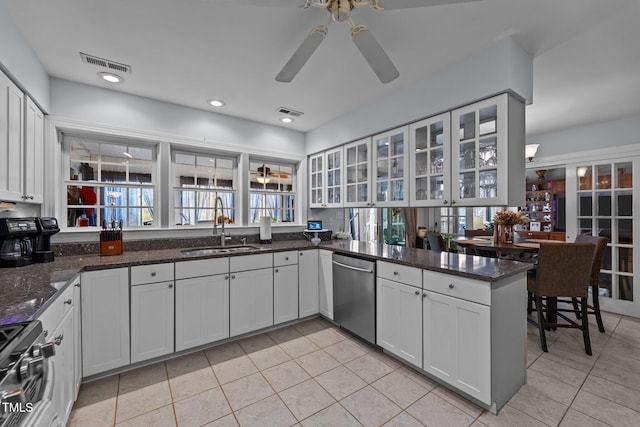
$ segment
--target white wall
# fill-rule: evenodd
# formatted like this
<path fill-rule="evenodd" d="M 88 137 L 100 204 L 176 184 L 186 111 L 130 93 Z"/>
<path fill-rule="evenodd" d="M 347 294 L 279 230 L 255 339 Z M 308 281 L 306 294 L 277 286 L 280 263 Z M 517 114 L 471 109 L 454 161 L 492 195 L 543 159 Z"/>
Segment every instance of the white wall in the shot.
<path fill-rule="evenodd" d="M 267 153 L 279 152 L 302 157 L 305 153 L 304 134 L 293 130 L 177 105 L 97 87 L 76 83 L 70 81 L 51 78 L 51 114 L 56 117 L 61 117 L 106 126 L 173 135 L 201 140 L 205 139 L 214 146 L 225 148 L 237 147 L 240 151 L 243 147 Z"/>
<path fill-rule="evenodd" d="M 510 38 L 504 38 L 485 49 L 445 67 L 421 80 L 403 87 L 377 101 L 346 114 L 307 133 L 306 139 L 307 155 L 360 138 L 466 104 L 508 90 L 512 91 L 521 97 L 528 103 L 532 103 L 533 83 L 533 65 L 532 58 Z"/>
<path fill-rule="evenodd" d="M 0 68 L 14 80 L 22 90 L 28 93 L 31 97 L 45 112 L 49 112 L 50 102 L 49 77 L 33 51 L 20 31 L 18 30 L 6 9 L 1 3 L 0 6 Z"/>
<path fill-rule="evenodd" d="M 632 117 L 580 127 L 576 127 L 559 131 L 528 137 L 527 144 L 541 144 L 535 157 L 539 161 L 545 158 L 560 156 L 567 154 L 579 154 L 585 151 L 602 149 L 634 144 L 640 144 L 640 115 Z"/>

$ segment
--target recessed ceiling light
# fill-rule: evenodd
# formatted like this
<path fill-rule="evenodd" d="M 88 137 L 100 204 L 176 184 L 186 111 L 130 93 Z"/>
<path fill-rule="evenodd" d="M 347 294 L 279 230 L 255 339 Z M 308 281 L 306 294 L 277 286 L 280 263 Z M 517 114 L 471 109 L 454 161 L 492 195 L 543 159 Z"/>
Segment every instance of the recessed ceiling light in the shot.
<path fill-rule="evenodd" d="M 96 74 L 104 80 L 111 83 L 119 83 L 124 81 L 125 80 L 121 77 L 115 74 L 106 72 L 100 72 Z"/>
<path fill-rule="evenodd" d="M 293 121 L 293 119 L 288 117 L 284 117 L 280 118 L 280 121 L 286 124 L 292 123 Z"/>
<path fill-rule="evenodd" d="M 210 99 L 206 102 L 212 106 L 217 107 L 223 107 L 225 104 L 225 102 L 219 99 Z"/>

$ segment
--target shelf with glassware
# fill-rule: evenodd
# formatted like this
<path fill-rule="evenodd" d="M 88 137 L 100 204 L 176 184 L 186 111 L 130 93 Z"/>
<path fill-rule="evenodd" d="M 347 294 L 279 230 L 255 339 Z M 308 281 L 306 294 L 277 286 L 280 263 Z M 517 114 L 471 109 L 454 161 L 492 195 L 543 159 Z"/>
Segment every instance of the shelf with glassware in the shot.
<path fill-rule="evenodd" d="M 522 186 L 525 171 L 524 164 L 525 137 L 524 130 L 524 103 L 509 94 L 505 93 L 452 111 L 451 116 L 452 129 L 451 136 L 451 194 L 449 200 L 445 195 L 442 205 L 453 204 L 460 206 L 471 206 L 522 205 L 524 201 Z"/>
<path fill-rule="evenodd" d="M 408 200 L 407 194 L 408 184 L 408 177 L 407 172 L 409 168 L 408 156 L 405 152 L 405 147 L 408 146 L 408 136 L 409 126 L 404 126 L 399 128 L 373 136 L 373 155 L 372 164 L 375 169 L 375 186 L 373 190 L 375 195 L 374 200 L 375 205 L 379 207 L 390 207 L 406 205 Z"/>
<path fill-rule="evenodd" d="M 372 153 L 371 152 L 371 138 L 368 137 L 363 139 L 346 144 L 343 149 L 345 174 L 344 183 L 344 207 L 373 207 L 373 199 L 371 193 L 372 186 L 370 169 Z"/>
<path fill-rule="evenodd" d="M 342 207 L 342 169 L 343 147 L 337 147 L 309 157 L 310 207 L 315 208 Z"/>
<path fill-rule="evenodd" d="M 412 189 L 410 193 L 410 206 L 443 206 L 445 199 L 449 197 L 451 185 L 448 172 L 451 159 L 450 140 L 450 113 L 444 113 L 418 122 L 410 125 L 409 136 L 409 159 L 410 181 Z"/>

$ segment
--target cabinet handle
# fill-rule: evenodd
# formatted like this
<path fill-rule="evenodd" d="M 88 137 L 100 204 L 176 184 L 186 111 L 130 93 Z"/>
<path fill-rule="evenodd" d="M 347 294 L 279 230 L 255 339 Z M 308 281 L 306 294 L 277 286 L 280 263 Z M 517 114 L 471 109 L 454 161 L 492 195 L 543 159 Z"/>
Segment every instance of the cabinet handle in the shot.
<path fill-rule="evenodd" d="M 289 257 L 285 257 L 285 261 L 288 261 L 289 259 Z"/>
<path fill-rule="evenodd" d="M 231 279 L 235 279 L 236 277 L 237 276 L 233 275 L 232 274 Z"/>
<path fill-rule="evenodd" d="M 20 197 L 24 200 L 28 199 L 33 200 L 34 198 L 34 196 L 32 195 L 24 195 Z"/>
<path fill-rule="evenodd" d="M 80 288 L 82 286 L 80 285 L 82 284 L 79 283 L 75 284 L 75 286 L 76 287 Z"/>
<path fill-rule="evenodd" d="M 169 288 L 173 288 L 173 284 L 169 284 L 168 287 Z"/>
<path fill-rule="evenodd" d="M 305 254 L 302 252 L 300 252 L 299 255 L 302 256 Z"/>
<path fill-rule="evenodd" d="M 423 293 L 422 297 L 423 299 L 427 297 L 427 294 L 425 293 Z"/>
<path fill-rule="evenodd" d="M 451 201 L 451 205 L 453 205 L 457 202 L 454 200 L 453 200 Z"/>
<path fill-rule="evenodd" d="M 398 274 L 397 270 L 396 272 L 395 270 L 393 273 L 394 276 L 397 276 Z"/>
<path fill-rule="evenodd" d="M 68 304 L 71 305 L 72 303 L 72 299 L 67 299 L 69 300 L 65 300 L 64 303 L 64 304 Z"/>
<path fill-rule="evenodd" d="M 415 291 L 415 295 L 417 296 L 420 295 L 420 291 Z"/>
<path fill-rule="evenodd" d="M 447 205 L 449 203 L 448 200 L 445 199 L 443 202 L 444 205 Z"/>
<path fill-rule="evenodd" d="M 280 271 L 277 269 L 275 269 L 275 273 L 278 273 Z"/>
<path fill-rule="evenodd" d="M 451 283 L 448 285 L 449 289 L 453 289 L 454 287 L 455 286 Z"/>
<path fill-rule="evenodd" d="M 63 334 L 61 334 L 53 339 L 56 345 L 60 346 L 62 342 L 64 337 Z"/>
<path fill-rule="evenodd" d="M 155 272 L 151 272 L 151 276 L 154 277 L 156 276 L 156 272 L 154 271 Z"/>
<path fill-rule="evenodd" d="M 47 331 L 49 330 L 44 330 L 43 333 L 44 337 L 47 337 L 49 332 Z"/>
<path fill-rule="evenodd" d="M 228 280 L 229 279 L 229 275 L 225 275 L 225 280 Z"/>

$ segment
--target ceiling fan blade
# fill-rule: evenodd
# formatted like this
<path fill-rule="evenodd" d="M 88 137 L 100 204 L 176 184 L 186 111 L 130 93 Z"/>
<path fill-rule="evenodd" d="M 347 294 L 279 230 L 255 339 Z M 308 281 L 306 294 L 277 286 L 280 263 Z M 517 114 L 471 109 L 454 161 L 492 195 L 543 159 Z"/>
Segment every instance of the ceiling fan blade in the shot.
<path fill-rule="evenodd" d="M 300 70 L 312 55 L 326 36 L 327 32 L 326 26 L 318 26 L 313 29 L 298 48 L 276 77 L 276 81 L 290 83 Z"/>
<path fill-rule="evenodd" d="M 465 3 L 469 2 L 482 1 L 480 0 L 379 0 L 377 4 L 385 9 L 383 10 L 392 10 L 401 9 L 422 7 L 444 5 L 459 3 Z"/>
<path fill-rule="evenodd" d="M 367 27 L 360 25 L 352 28 L 352 38 L 354 42 L 382 83 L 387 83 L 395 79 L 399 76 L 399 72 L 389 58 L 383 49 L 370 32 Z"/>
<path fill-rule="evenodd" d="M 254 6 L 269 7 L 284 7 L 288 8 L 295 7 L 301 7 L 306 4 L 306 0 L 226 0 L 227 2 L 235 4 Z"/>

